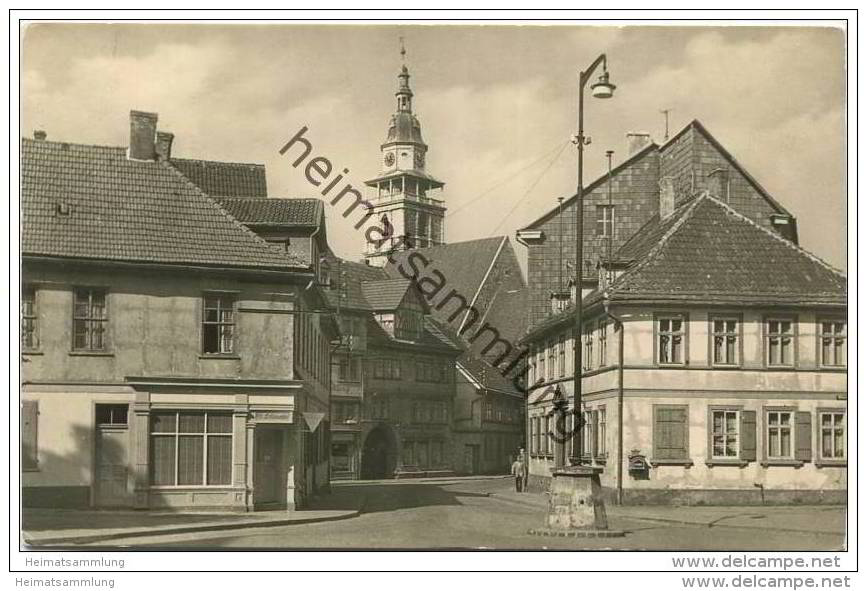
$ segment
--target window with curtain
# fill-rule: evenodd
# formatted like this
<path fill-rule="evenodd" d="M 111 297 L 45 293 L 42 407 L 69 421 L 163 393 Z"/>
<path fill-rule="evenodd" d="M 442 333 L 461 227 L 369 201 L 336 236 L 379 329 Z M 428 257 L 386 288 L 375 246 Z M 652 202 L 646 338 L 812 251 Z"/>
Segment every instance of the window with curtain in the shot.
<path fill-rule="evenodd" d="M 657 348 L 658 362 L 661 364 L 684 364 L 684 321 L 682 317 L 678 316 L 666 317 L 657 318 L 657 332 L 658 344 Z"/>
<path fill-rule="evenodd" d="M 225 355 L 235 353 L 235 315 L 234 311 L 235 299 L 233 295 L 219 294 L 209 294 L 204 297 L 203 316 L 203 354 Z"/>
<path fill-rule="evenodd" d="M 231 412 L 175 411 L 158 411 L 151 414 L 151 484 L 158 486 L 211 486 L 231 484 L 232 454 L 232 416 Z"/>
<path fill-rule="evenodd" d="M 845 431 L 846 427 L 845 422 L 845 411 L 821 411 L 819 415 L 820 441 L 820 453 L 822 459 L 841 460 L 845 458 Z"/>
<path fill-rule="evenodd" d="M 74 293 L 73 320 L 73 349 L 79 351 L 104 351 L 107 346 L 106 340 L 107 324 L 106 293 L 104 289 L 82 288 L 75 288 Z"/>
<path fill-rule="evenodd" d="M 841 367 L 846 365 L 845 357 L 846 343 L 846 324 L 843 320 L 821 321 L 821 365 L 829 367 Z"/>
<path fill-rule="evenodd" d="M 738 342 L 739 336 L 738 323 L 737 319 L 731 318 L 717 318 L 712 320 L 713 330 L 713 365 L 735 365 L 739 364 L 739 350 Z"/>
<path fill-rule="evenodd" d="M 793 321 L 786 319 L 769 319 L 766 325 L 766 338 L 767 364 L 770 366 L 792 366 L 794 362 L 794 357 L 793 353 L 794 345 L 794 330 Z"/>

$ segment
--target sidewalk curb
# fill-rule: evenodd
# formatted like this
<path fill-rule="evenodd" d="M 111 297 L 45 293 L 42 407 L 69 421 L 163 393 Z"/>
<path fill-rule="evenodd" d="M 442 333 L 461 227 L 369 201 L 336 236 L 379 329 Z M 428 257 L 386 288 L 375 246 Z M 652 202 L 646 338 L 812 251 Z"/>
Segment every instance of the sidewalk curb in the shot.
<path fill-rule="evenodd" d="M 138 529 L 109 533 L 63 536 L 39 539 L 29 539 L 26 531 L 22 532 L 25 543 L 34 547 L 84 544 L 130 538 L 182 534 L 230 530 L 246 528 L 252 529 L 337 521 L 358 517 L 362 511 L 361 507 L 354 510 L 348 510 L 336 515 L 321 517 L 275 519 L 271 521 L 254 521 L 211 523 L 187 525 L 162 529 Z"/>

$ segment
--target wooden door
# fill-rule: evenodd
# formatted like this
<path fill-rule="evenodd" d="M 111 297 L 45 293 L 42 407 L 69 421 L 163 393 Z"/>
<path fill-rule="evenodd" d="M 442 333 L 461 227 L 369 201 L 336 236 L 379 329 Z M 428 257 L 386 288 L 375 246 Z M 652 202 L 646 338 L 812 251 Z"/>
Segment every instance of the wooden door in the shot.
<path fill-rule="evenodd" d="M 128 481 L 129 476 L 128 457 L 128 448 L 129 442 L 128 431 L 123 428 L 97 428 L 96 435 L 95 505 L 103 507 L 112 507 L 130 505 L 130 499 Z"/>
<path fill-rule="evenodd" d="M 254 504 L 259 505 L 273 505 L 285 503 L 285 492 L 282 487 L 286 470 L 283 464 L 283 440 L 284 430 L 277 428 L 256 428 L 254 447 L 255 451 L 254 476 Z"/>

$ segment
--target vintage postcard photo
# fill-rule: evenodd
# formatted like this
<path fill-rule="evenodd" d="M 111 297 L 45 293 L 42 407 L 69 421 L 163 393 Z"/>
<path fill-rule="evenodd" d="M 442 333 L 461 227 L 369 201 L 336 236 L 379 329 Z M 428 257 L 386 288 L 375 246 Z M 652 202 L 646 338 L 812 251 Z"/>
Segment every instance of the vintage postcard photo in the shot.
<path fill-rule="evenodd" d="M 603 550 L 773 552 L 846 550 L 850 457 L 854 458 L 854 415 L 850 413 L 847 212 L 847 24 L 822 22 L 161 22 L 26 22 L 20 27 L 20 195 L 20 320 L 20 458 L 18 462 L 22 550 L 592 550 L 611 569 Z M 97 554 L 108 568 L 122 554 Z"/>

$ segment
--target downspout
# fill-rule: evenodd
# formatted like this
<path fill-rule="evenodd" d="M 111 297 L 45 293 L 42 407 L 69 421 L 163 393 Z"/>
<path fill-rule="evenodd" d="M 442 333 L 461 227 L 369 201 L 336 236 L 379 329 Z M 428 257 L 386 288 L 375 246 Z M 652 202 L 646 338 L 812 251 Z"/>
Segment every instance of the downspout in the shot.
<path fill-rule="evenodd" d="M 624 422 L 623 418 L 624 400 L 623 378 L 624 376 L 624 327 L 622 319 L 612 313 L 609 308 L 610 302 L 606 297 L 603 303 L 606 315 L 614 321 L 617 330 L 619 334 L 618 345 L 618 376 L 617 380 L 618 402 L 618 445 L 617 454 L 618 458 L 617 479 L 617 501 L 618 505 L 622 505 L 623 499 L 623 428 Z"/>

